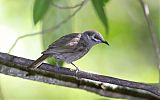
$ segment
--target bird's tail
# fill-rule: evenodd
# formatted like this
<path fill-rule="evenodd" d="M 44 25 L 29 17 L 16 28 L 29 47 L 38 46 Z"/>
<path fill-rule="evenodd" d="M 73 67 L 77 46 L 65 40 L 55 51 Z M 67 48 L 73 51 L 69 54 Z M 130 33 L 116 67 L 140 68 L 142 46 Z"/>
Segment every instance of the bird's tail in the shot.
<path fill-rule="evenodd" d="M 48 57 L 50 56 L 48 55 L 44 55 L 43 53 L 43 55 L 33 62 L 28 68 L 34 68 L 35 69 L 39 67 L 39 66 L 42 62 L 43 61 Z"/>

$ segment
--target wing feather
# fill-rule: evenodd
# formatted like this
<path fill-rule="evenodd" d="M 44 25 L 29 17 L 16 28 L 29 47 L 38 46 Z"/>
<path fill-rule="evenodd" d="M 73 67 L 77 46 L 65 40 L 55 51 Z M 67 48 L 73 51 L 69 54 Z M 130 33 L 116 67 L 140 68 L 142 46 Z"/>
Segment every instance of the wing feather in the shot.
<path fill-rule="evenodd" d="M 81 33 L 71 33 L 73 34 L 69 34 L 62 37 L 57 40 L 50 45 L 49 45 L 48 49 L 42 52 L 42 54 L 51 54 L 60 53 L 64 53 L 69 52 L 67 53 L 72 53 L 74 48 L 76 48 L 77 45 L 81 37 Z"/>

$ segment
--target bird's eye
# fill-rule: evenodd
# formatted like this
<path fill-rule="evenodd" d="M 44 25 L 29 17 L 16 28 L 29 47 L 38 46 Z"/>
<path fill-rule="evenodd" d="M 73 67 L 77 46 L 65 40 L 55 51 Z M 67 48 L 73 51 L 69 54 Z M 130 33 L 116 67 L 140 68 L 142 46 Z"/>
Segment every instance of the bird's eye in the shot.
<path fill-rule="evenodd" d="M 92 40 L 96 42 L 100 42 L 101 40 L 101 38 L 99 36 L 95 35 L 93 37 L 92 35 Z"/>
<path fill-rule="evenodd" d="M 94 38 L 98 40 L 102 40 L 101 39 L 99 36 L 95 35 Z"/>

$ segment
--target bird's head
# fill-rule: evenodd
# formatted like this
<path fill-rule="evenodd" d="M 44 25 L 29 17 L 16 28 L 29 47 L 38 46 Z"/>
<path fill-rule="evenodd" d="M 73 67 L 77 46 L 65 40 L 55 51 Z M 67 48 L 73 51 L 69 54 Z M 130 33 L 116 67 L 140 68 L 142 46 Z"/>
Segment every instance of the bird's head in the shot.
<path fill-rule="evenodd" d="M 96 44 L 103 43 L 107 44 L 108 45 L 110 44 L 105 40 L 104 39 L 100 33 L 96 31 L 86 31 L 82 33 L 85 38 L 87 41 L 88 42 L 89 42 L 91 46 L 92 44 L 92 46 Z"/>

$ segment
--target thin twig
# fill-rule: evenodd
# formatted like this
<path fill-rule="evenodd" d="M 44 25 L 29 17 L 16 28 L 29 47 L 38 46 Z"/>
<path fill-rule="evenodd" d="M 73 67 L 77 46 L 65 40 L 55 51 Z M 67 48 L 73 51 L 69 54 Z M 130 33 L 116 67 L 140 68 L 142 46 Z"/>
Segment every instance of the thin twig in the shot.
<path fill-rule="evenodd" d="M 55 4 L 53 0 L 51 4 L 52 5 L 57 8 L 62 9 L 73 9 L 78 7 L 82 5 L 84 1 L 83 1 L 80 3 L 76 4 L 72 6 L 63 6 Z"/>
<path fill-rule="evenodd" d="M 17 38 L 9 50 L 8 52 L 9 54 L 16 45 L 18 41 L 24 38 L 36 35 L 45 33 L 53 31 L 57 29 L 62 25 L 69 21 L 71 18 L 75 16 L 75 15 L 83 6 L 88 0 L 83 0 L 85 1 L 82 1 L 81 5 L 78 7 L 80 8 L 78 8 L 70 15 L 65 19 L 61 21 L 61 22 L 54 26 L 48 29 L 44 30 L 40 32 L 33 33 L 24 35 Z"/>
<path fill-rule="evenodd" d="M 37 32 L 35 33 L 27 34 L 19 37 L 17 38 L 9 50 L 8 52 L 9 54 L 18 42 L 20 39 L 27 37 L 36 35 L 41 34 L 41 32 Z"/>
<path fill-rule="evenodd" d="M 149 14 L 150 14 L 148 5 L 143 1 L 145 0 L 139 0 L 140 3 L 143 10 L 144 16 L 147 23 L 148 28 L 150 33 L 151 33 L 151 37 L 155 52 L 155 54 L 157 58 L 157 66 L 159 70 L 159 84 L 160 82 L 160 50 L 157 35 L 156 37 L 157 34 L 154 29 L 152 21 L 149 16 Z"/>
<path fill-rule="evenodd" d="M 38 81 L 50 84 L 58 85 L 68 87 L 86 90 L 106 97 L 123 98 L 127 99 L 130 97 L 135 97 L 152 100 L 160 100 L 160 90 L 156 87 L 149 84 L 148 84 L 137 82 L 130 81 L 102 75 L 90 73 L 82 71 L 77 72 L 76 74 L 76 70 L 72 70 L 68 68 L 60 67 L 56 67 L 55 65 L 51 65 L 43 63 L 39 68 L 39 69 L 34 70 L 34 69 L 27 68 L 32 62 L 33 64 L 33 60 L 25 59 L 27 58 L 18 57 L 4 53 L 0 53 L 0 69 L 1 67 L 0 73 L 7 75 L 23 78 L 30 80 Z M 31 76 L 26 76 L 27 73 L 32 73 L 35 75 Z"/>

